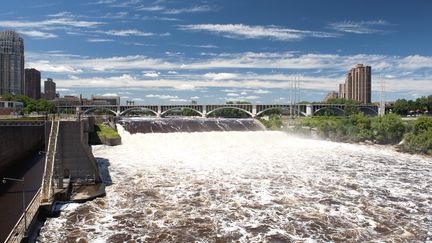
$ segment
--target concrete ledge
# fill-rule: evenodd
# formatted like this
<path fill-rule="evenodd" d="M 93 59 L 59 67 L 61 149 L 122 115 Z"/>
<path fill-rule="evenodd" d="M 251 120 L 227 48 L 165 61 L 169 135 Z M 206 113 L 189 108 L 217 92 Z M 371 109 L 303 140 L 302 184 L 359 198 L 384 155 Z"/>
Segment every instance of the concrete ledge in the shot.
<path fill-rule="evenodd" d="M 71 198 L 70 196 L 70 201 L 75 202 L 83 202 L 94 199 L 94 198 L 101 197 L 106 195 L 105 188 L 105 184 L 103 183 L 99 183 L 99 184 L 83 186 L 77 186 L 73 188 Z"/>

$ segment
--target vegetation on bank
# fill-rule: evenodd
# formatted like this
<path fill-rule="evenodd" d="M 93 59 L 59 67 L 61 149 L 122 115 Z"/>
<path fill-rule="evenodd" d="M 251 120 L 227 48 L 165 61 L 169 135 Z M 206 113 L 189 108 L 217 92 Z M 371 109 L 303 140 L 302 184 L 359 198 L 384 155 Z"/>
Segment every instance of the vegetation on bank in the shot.
<path fill-rule="evenodd" d="M 116 130 L 112 128 L 108 127 L 103 124 L 95 124 L 95 130 L 98 136 L 98 137 L 102 138 L 103 137 L 108 139 L 112 139 L 119 138 L 120 136 Z"/>
<path fill-rule="evenodd" d="M 45 99 L 33 99 L 28 97 L 24 95 L 20 95 L 4 94 L 3 96 L 2 94 L 2 99 L 6 101 L 13 101 L 22 102 L 24 107 L 23 108 L 23 113 L 25 114 L 29 114 L 33 112 L 41 112 L 54 113 L 55 109 L 55 104 L 51 101 L 49 101 Z"/>
<path fill-rule="evenodd" d="M 405 140 L 403 144 L 403 148 L 408 151 L 412 152 L 429 154 L 432 155 L 432 117 L 419 117 L 413 124 L 409 132 L 404 136 Z"/>
<path fill-rule="evenodd" d="M 283 128 L 283 123 L 280 115 L 276 114 L 273 114 L 265 118 L 263 117 L 262 116 L 259 120 L 267 129 L 274 130 L 279 130 Z"/>
<path fill-rule="evenodd" d="M 104 144 L 109 145 L 117 145 L 121 143 L 121 138 L 117 131 L 115 129 L 103 124 L 104 123 L 94 124 L 94 132 L 89 133 L 89 144 L 92 145 Z"/>
<path fill-rule="evenodd" d="M 401 117 L 395 114 L 388 114 L 382 117 L 376 117 L 366 116 L 361 113 L 344 117 L 322 116 L 311 117 L 302 119 L 298 126 L 307 126 L 316 129 L 318 136 L 335 141 L 346 142 L 369 142 L 379 144 L 398 144 L 402 141 L 400 148 L 404 151 L 409 152 L 432 154 L 432 117 L 421 117 L 415 121 L 407 122 L 402 121 Z"/>

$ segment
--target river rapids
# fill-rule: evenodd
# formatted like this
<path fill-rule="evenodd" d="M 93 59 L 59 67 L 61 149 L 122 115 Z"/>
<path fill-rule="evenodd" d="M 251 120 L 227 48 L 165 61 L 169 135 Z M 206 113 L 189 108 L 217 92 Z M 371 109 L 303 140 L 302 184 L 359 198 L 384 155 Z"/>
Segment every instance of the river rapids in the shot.
<path fill-rule="evenodd" d="M 71 203 L 63 205 L 61 216 L 47 220 L 40 233 L 38 242 L 284 242 L 355 242 L 412 241 L 423 242 L 432 240 L 432 159 L 420 156 L 400 153 L 389 147 L 347 144 L 299 138 L 282 132 L 269 131 L 170 133 L 141 133 L 131 134 L 118 125 L 123 144 L 115 147 L 100 145 L 93 147 L 93 152 L 103 170 L 107 188 L 107 196 L 81 204 Z"/>

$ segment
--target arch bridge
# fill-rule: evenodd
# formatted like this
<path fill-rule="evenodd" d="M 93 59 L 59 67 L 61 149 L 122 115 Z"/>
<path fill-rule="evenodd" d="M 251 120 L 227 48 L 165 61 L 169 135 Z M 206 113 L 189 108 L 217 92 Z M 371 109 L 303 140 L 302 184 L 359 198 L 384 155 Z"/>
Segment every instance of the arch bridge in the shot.
<path fill-rule="evenodd" d="M 85 114 L 90 114 L 96 111 L 102 111 L 117 116 L 125 116 L 131 112 L 147 112 L 157 117 L 166 117 L 170 112 L 182 109 L 187 109 L 196 112 L 198 116 L 206 117 L 219 110 L 228 109 L 233 109 L 241 111 L 253 118 L 262 115 L 267 111 L 274 109 L 280 109 L 287 112 L 292 115 L 301 116 L 312 116 L 320 114 L 326 111 L 330 111 L 336 115 L 346 115 L 347 109 L 354 109 L 363 113 L 374 116 L 378 115 L 378 106 L 365 104 L 355 105 L 335 104 L 329 104 L 314 103 L 310 104 L 298 104 L 294 105 L 286 104 L 202 104 L 162 105 L 87 105 L 65 106 L 57 106 L 57 113 L 63 113 L 69 111 L 77 112 Z"/>

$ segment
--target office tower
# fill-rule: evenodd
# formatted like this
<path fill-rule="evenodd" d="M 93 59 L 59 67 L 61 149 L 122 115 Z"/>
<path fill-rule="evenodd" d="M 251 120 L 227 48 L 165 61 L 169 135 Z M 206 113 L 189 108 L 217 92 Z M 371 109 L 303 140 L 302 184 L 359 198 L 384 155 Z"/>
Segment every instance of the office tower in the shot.
<path fill-rule="evenodd" d="M 25 86 L 24 91 L 25 89 L 25 95 L 31 98 L 36 99 L 40 99 L 41 97 L 41 73 L 37 70 L 33 68 L 29 69 L 25 69 Z"/>
<path fill-rule="evenodd" d="M 24 41 L 15 31 L 7 30 L 0 32 L 0 95 L 8 93 L 19 94 L 24 94 Z"/>
<path fill-rule="evenodd" d="M 371 103 L 371 66 L 365 66 L 362 64 L 358 64 L 351 69 L 347 74 L 344 84 L 339 84 L 339 96 L 340 98 L 356 100 L 362 103 Z"/>
<path fill-rule="evenodd" d="M 50 100 L 51 100 L 55 99 L 56 95 L 56 84 L 51 78 L 47 78 L 47 79 L 48 80 L 44 81 L 44 98 Z"/>

